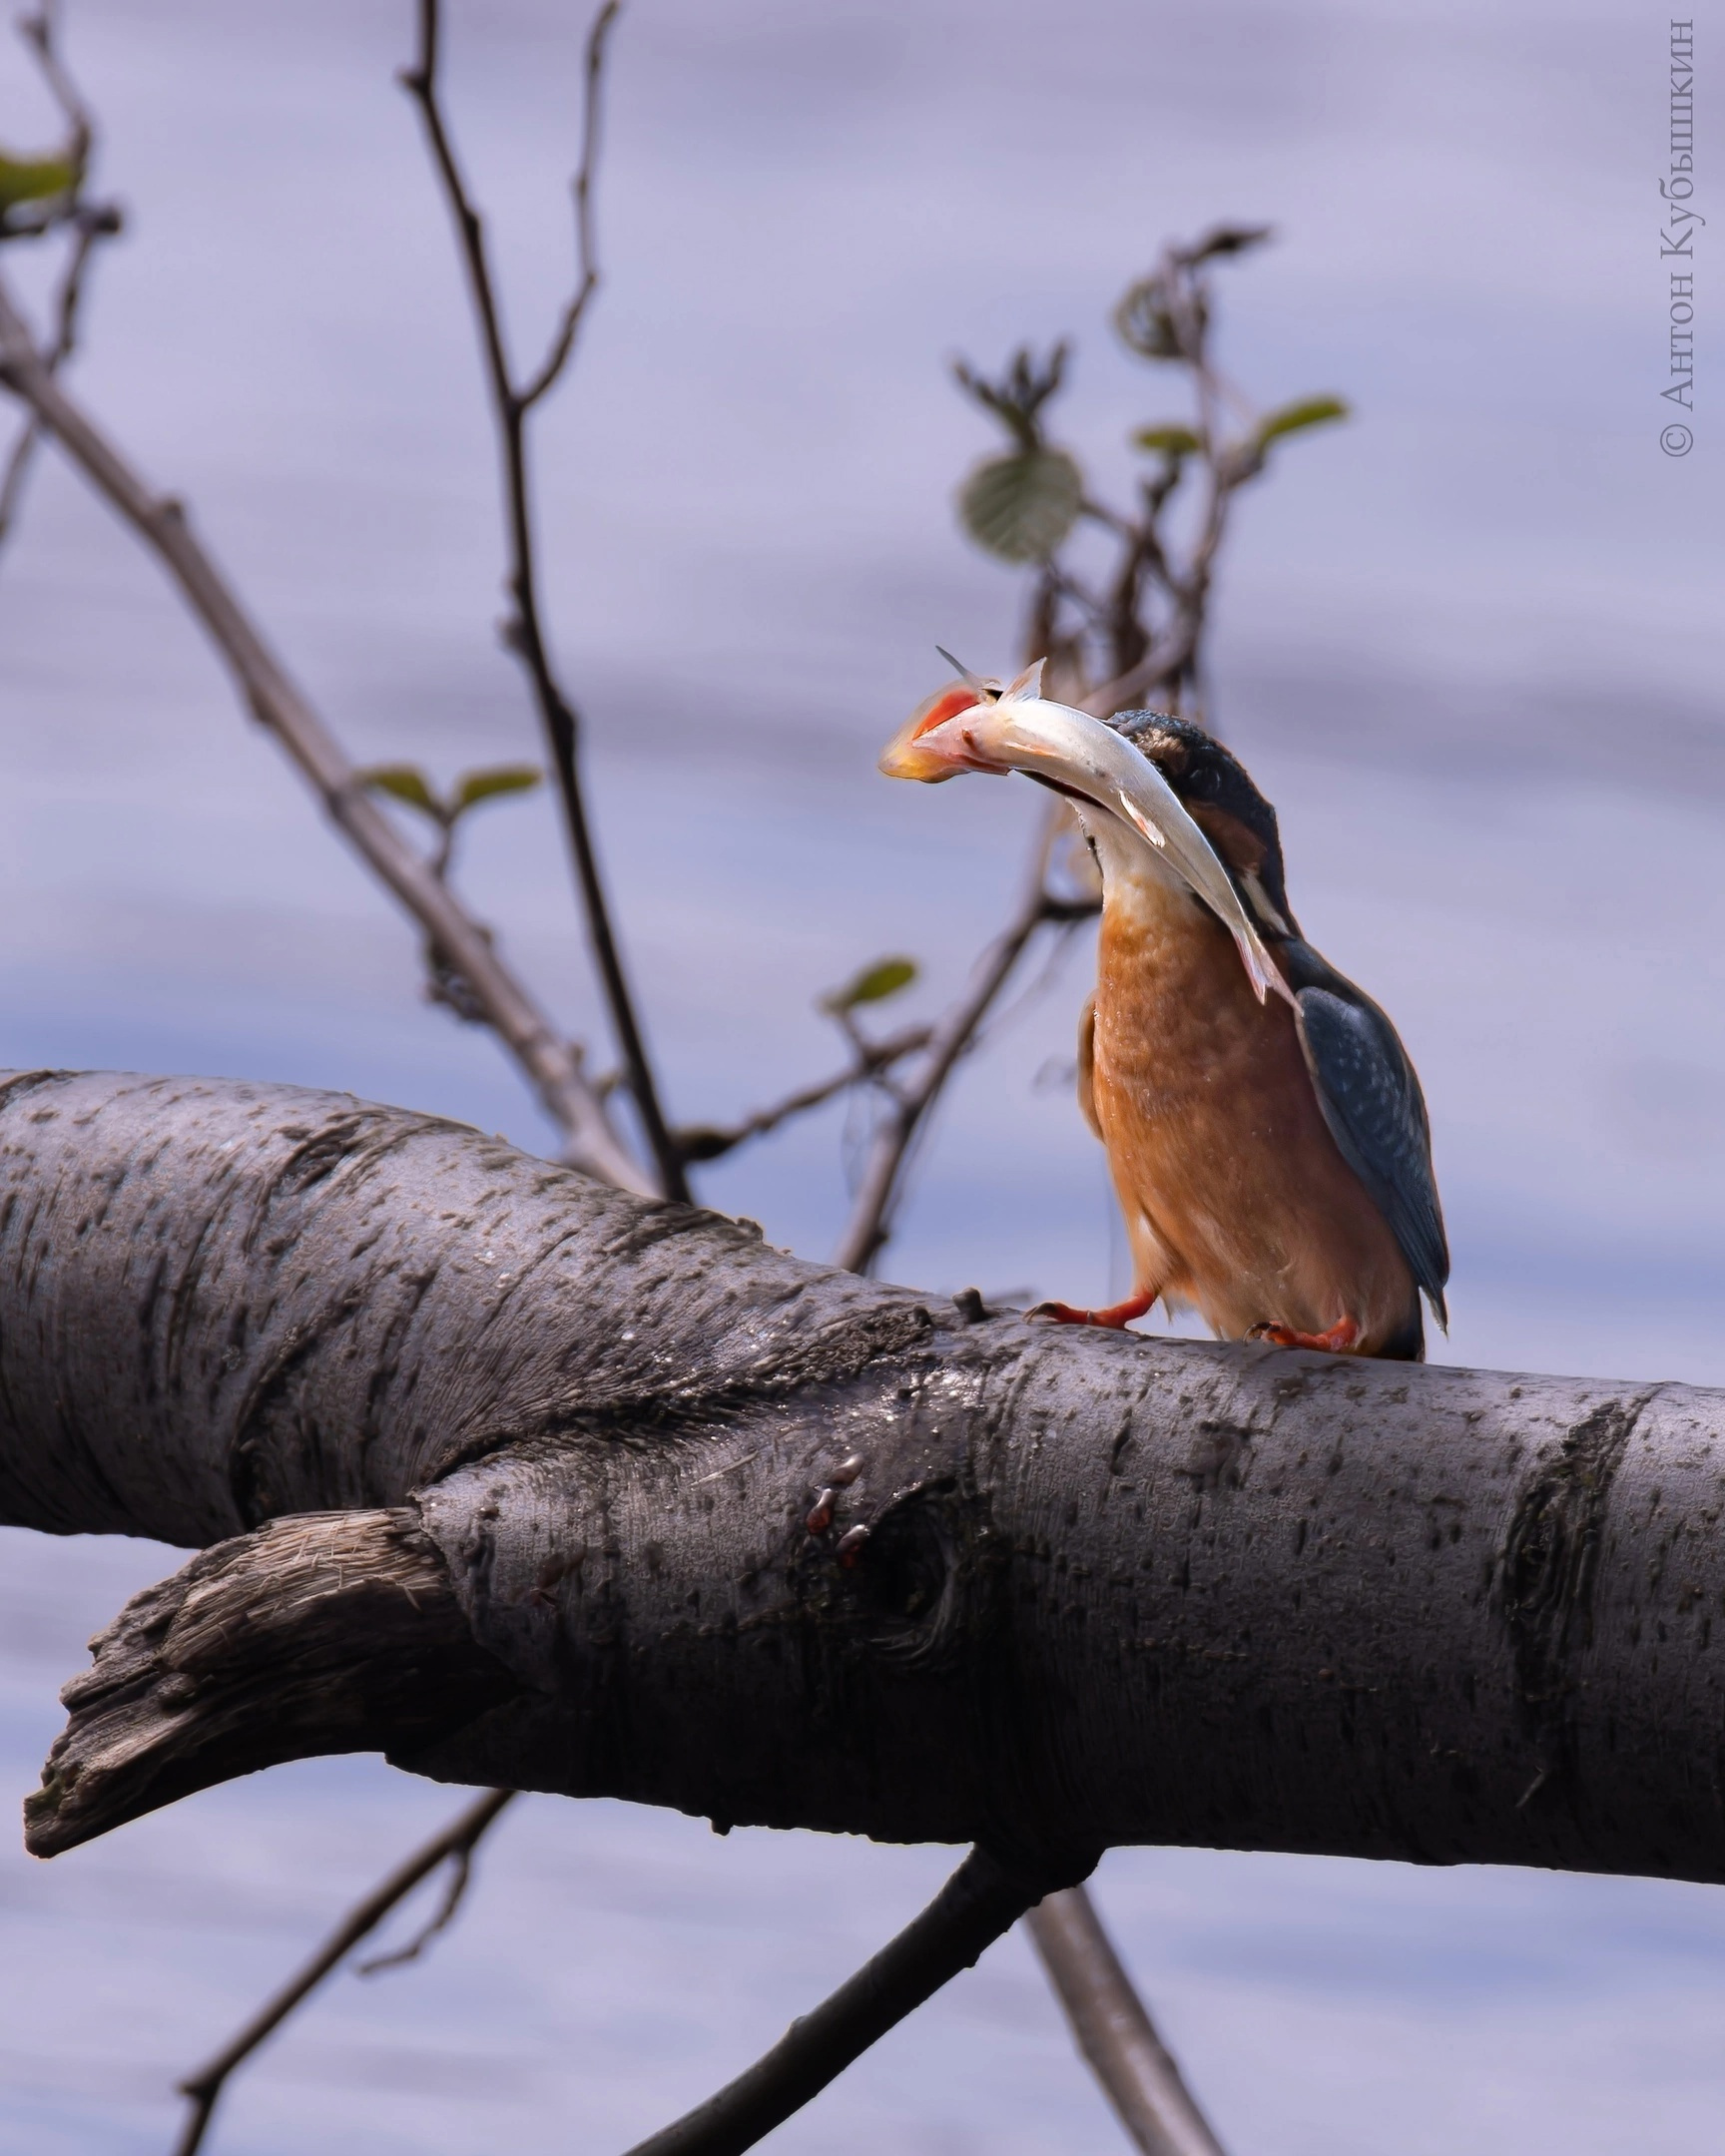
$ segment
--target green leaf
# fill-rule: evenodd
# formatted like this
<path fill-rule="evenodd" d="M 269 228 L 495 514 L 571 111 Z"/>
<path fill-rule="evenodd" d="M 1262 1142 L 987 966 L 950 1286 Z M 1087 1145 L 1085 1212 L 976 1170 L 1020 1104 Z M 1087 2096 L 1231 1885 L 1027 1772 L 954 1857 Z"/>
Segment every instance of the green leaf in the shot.
<path fill-rule="evenodd" d="M 1013 564 L 1047 560 L 1066 538 L 1078 515 L 1082 497 L 1082 478 L 1075 460 L 1062 450 L 1035 449 L 985 461 L 973 470 L 959 491 L 958 506 L 961 519 L 970 536 L 988 552 Z"/>
<path fill-rule="evenodd" d="M 456 781 L 451 806 L 453 814 L 458 815 L 481 802 L 503 796 L 532 790 L 541 784 L 544 774 L 533 766 L 504 766 L 469 772 Z"/>
<path fill-rule="evenodd" d="M 77 167 L 68 158 L 15 159 L 0 151 L 0 215 L 23 203 L 48 199 L 73 192 L 79 177 Z"/>
<path fill-rule="evenodd" d="M 891 956 L 876 961 L 862 971 L 845 987 L 832 991 L 821 999 L 822 1007 L 830 1013 L 839 1014 L 865 1003 L 881 1001 L 901 991 L 917 978 L 918 968 L 914 960 L 901 956 Z"/>
<path fill-rule="evenodd" d="M 1197 436 L 1189 427 L 1171 423 L 1146 427 L 1136 431 L 1131 438 L 1134 445 L 1148 452 L 1157 452 L 1176 460 L 1197 452 L 1201 446 Z"/>
<path fill-rule="evenodd" d="M 1317 425 L 1349 417 L 1350 408 L 1344 400 L 1332 395 L 1320 395 L 1299 400 L 1267 415 L 1261 423 L 1256 438 L 1260 448 L 1279 437 Z"/>
<path fill-rule="evenodd" d="M 421 772 L 410 765 L 384 765 L 361 770 L 356 775 L 359 784 L 371 791 L 381 793 L 414 808 L 441 824 L 448 820 L 448 813 L 443 804 L 435 797 Z"/>

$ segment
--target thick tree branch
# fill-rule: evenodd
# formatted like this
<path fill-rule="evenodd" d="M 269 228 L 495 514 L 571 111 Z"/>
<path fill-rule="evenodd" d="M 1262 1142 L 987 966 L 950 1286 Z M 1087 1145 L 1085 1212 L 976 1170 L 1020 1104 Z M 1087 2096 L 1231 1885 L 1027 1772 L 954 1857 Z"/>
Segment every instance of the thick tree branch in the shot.
<path fill-rule="evenodd" d="M 665 1803 L 713 1819 L 978 1844 L 1031 1869 L 1051 1849 L 1147 1841 L 1725 1879 L 1725 1395 L 1415 1366 L 992 1321 L 785 1257 L 733 1222 L 611 1191 L 463 1129 L 334 1096 L 231 1083 L 34 1075 L 0 1094 L 0 1519 L 61 1531 L 130 1531 L 217 1546 L 106 1638 L 32 1826 L 53 1847 L 263 1757 L 370 1744 L 437 1778 Z M 333 1507 L 377 1557 L 327 1589 L 304 1553 Z M 364 1693 L 385 1608 L 408 1665 Z M 226 1620 L 243 1603 L 280 1611 L 266 1625 Z"/>
<path fill-rule="evenodd" d="M 574 1048 L 561 1038 L 486 935 L 360 785 L 353 765 L 274 653 L 191 526 L 183 503 L 154 493 L 49 371 L 4 283 L 0 279 L 0 385 L 19 397 L 170 573 L 222 656 L 253 715 L 274 733 L 355 852 L 422 926 L 436 951 L 467 984 L 485 1019 L 517 1062 L 565 1139 L 565 1158 L 573 1165 L 618 1187 L 645 1193 L 652 1187 L 615 1134 Z"/>
<path fill-rule="evenodd" d="M 688 1200 L 685 1166 L 667 1128 L 603 883 L 579 772 L 579 717 L 550 659 L 541 617 L 526 432 L 529 413 L 565 367 L 598 276 L 593 251 L 590 196 L 597 147 L 605 41 L 621 0 L 604 0 L 590 32 L 586 56 L 583 146 L 575 184 L 578 283 L 546 362 L 526 387 L 517 386 L 507 352 L 483 223 L 463 179 L 439 98 L 440 10 L 437 0 L 419 0 L 418 60 L 400 78 L 421 115 L 431 156 L 451 215 L 476 320 L 500 454 L 508 564 L 506 583 L 514 609 L 504 639 L 525 670 L 556 771 L 588 934 L 630 1090 L 666 1197 Z"/>

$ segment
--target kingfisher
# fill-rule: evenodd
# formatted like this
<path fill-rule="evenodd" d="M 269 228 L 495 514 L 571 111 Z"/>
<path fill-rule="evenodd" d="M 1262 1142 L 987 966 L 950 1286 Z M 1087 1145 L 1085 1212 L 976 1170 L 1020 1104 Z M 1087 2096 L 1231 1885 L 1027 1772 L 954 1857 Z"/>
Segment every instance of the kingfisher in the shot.
<path fill-rule="evenodd" d="M 1080 1020 L 1078 1102 L 1105 1150 L 1133 1256 L 1133 1295 L 1105 1310 L 1044 1303 L 1031 1316 L 1121 1329 L 1154 1307 L 1195 1308 L 1217 1337 L 1416 1361 L 1426 1353 L 1422 1294 L 1443 1327 L 1449 1263 L 1422 1086 L 1388 1014 L 1305 940 L 1288 900 L 1277 814 L 1232 753 L 1192 720 L 1141 710 L 1101 719 L 1042 698 L 1040 661 L 1009 683 L 966 674 L 929 696 L 887 745 L 879 764 L 885 776 L 936 784 L 964 773 L 1026 776 L 1070 803 L 1103 882 L 1095 990 Z"/>

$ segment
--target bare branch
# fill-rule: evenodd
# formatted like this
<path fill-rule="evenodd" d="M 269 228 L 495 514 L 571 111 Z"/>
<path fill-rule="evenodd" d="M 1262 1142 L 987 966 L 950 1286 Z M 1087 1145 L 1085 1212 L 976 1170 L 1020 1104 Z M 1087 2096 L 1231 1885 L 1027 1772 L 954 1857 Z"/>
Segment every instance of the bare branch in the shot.
<path fill-rule="evenodd" d="M 662 1195 L 684 1201 L 689 1195 L 684 1165 L 667 1127 L 618 943 L 595 849 L 578 770 L 579 716 L 551 663 L 541 621 L 525 427 L 531 406 L 562 370 L 568 356 L 561 330 L 551 349 L 549 377 L 518 388 L 508 357 L 483 224 L 461 172 L 439 99 L 440 11 L 438 0 L 420 0 L 418 60 L 399 77 L 420 113 L 433 163 L 452 219 L 478 330 L 500 455 L 508 563 L 506 584 L 514 609 L 504 640 L 523 666 L 548 740 L 557 776 L 588 933 L 632 1098 L 655 1163 Z M 570 349 L 594 278 L 590 197 L 606 36 L 619 0 L 605 0 L 588 39 L 586 86 L 586 135 L 576 185 L 581 275 L 566 332 Z"/>
<path fill-rule="evenodd" d="M 925 1910 L 820 2006 L 796 2020 L 778 2044 L 742 2075 L 683 2118 L 636 2145 L 628 2156 L 740 2156 L 822 2091 L 870 2046 L 959 1972 L 970 1965 L 1055 1884 L 1008 1867 L 977 1847 Z M 1090 1867 L 1083 1860 L 1070 1869 L 1080 1875 Z"/>
<path fill-rule="evenodd" d="M 75 349 L 78 312 L 90 257 L 98 241 L 119 234 L 124 219 L 113 204 L 91 204 L 77 201 L 95 144 L 94 121 L 58 51 L 58 12 L 53 0 L 45 0 L 37 13 L 20 19 L 17 28 L 65 119 L 69 133 L 67 159 L 78 177 L 72 203 L 54 208 L 50 222 L 69 224 L 75 234 L 53 304 L 55 331 L 42 356 L 50 374 L 57 372 Z M 42 438 L 42 422 L 30 412 L 12 444 L 0 482 L 0 546 L 15 522 L 26 478 Z"/>
<path fill-rule="evenodd" d="M 1103 683 L 1080 699 L 1080 708 L 1098 717 L 1107 717 L 1138 702 L 1156 688 L 1179 681 L 1196 663 L 1204 623 L 1201 610 L 1182 604 L 1166 634 L 1152 642 L 1139 663 Z"/>
<path fill-rule="evenodd" d="M 48 374 L 56 374 L 75 351 L 79 310 L 90 257 L 99 240 L 118 234 L 122 228 L 120 213 L 109 205 L 81 209 L 74 221 L 76 234 L 54 302 L 55 334 L 41 357 Z M 28 413 L 12 446 L 0 485 L 0 546 L 4 543 L 16 518 L 28 472 L 44 435 L 43 423 L 34 412 Z"/>
<path fill-rule="evenodd" d="M 1166 246 L 1152 272 L 1131 287 L 1114 312 L 1116 328 L 1139 355 L 1178 368 L 1188 381 L 1196 408 L 1193 420 L 1164 430 L 1179 439 L 1158 444 L 1151 429 L 1143 447 L 1164 449 L 1161 467 L 1139 483 L 1139 511 L 1128 516 L 1085 490 L 1077 512 L 1085 524 L 1110 536 L 1118 553 L 1103 597 L 1056 559 L 1037 564 L 1028 617 L 1030 657 L 1046 657 L 1063 699 L 1101 716 L 1164 693 L 1177 710 L 1190 700 L 1200 681 L 1213 573 L 1236 491 L 1264 467 L 1260 414 L 1214 360 L 1209 270 L 1214 262 L 1260 244 L 1269 234 L 1258 228 L 1223 228 L 1191 244 Z M 1188 481 L 1201 490 L 1193 535 L 1183 544 L 1166 527 L 1164 513 Z M 1013 426 L 1012 395 L 960 369 L 960 386 Z"/>
<path fill-rule="evenodd" d="M 0 279 L 0 385 L 17 395 L 170 572 L 219 651 L 252 713 L 276 735 L 349 844 L 423 928 L 429 940 L 467 984 L 491 1027 L 510 1052 L 562 1133 L 568 1164 L 624 1189 L 651 1196 L 651 1185 L 618 1139 L 582 1067 L 580 1051 L 560 1036 L 526 989 L 498 956 L 484 930 L 404 839 L 358 782 L 355 767 L 272 651 L 239 598 L 191 529 L 183 502 L 155 495 L 49 370 L 4 282 Z"/>
<path fill-rule="evenodd" d="M 1072 907 L 1048 894 L 1045 881 L 1048 854 L 1056 822 L 1053 814 L 1045 822 L 1033 850 L 1032 869 L 1016 914 L 979 960 L 967 988 L 934 1028 L 924 1064 L 911 1084 L 899 1090 L 871 1140 L 850 1220 L 835 1257 L 837 1267 L 865 1272 L 890 1235 L 893 1212 L 902 1193 L 903 1174 L 910 1147 L 960 1058 L 973 1044 L 977 1031 L 1038 928 L 1047 920 L 1071 917 Z"/>
<path fill-rule="evenodd" d="M 904 1058 L 927 1047 L 933 1030 L 926 1026 L 909 1027 L 878 1041 L 871 1041 L 847 1026 L 856 1051 L 852 1064 L 832 1077 L 795 1092 L 777 1104 L 728 1127 L 690 1126 L 672 1133 L 686 1161 L 704 1163 L 721 1158 L 743 1144 L 767 1134 L 794 1117 L 816 1109 L 851 1088 L 876 1078 Z"/>
<path fill-rule="evenodd" d="M 1070 348 L 1063 339 L 1051 349 L 1048 359 L 1039 365 L 1028 347 L 1020 347 L 997 383 L 978 373 L 962 358 L 953 362 L 952 372 L 960 387 L 980 406 L 998 418 L 1020 450 L 1031 451 L 1040 446 L 1042 438 L 1041 409 L 1060 389 Z"/>
<path fill-rule="evenodd" d="M 16 25 L 19 35 L 31 48 L 47 87 L 60 109 L 69 130 L 68 157 L 81 176 L 88 164 L 95 139 L 94 119 L 58 49 L 59 15 L 58 0 L 42 0 L 35 14 L 22 16 Z"/>
<path fill-rule="evenodd" d="M 446 1929 L 460 1909 L 472 1880 L 474 1846 L 478 1836 L 463 1838 L 449 1853 L 451 1865 L 443 1895 L 434 1911 L 404 1946 L 355 1964 L 355 1974 L 367 1977 L 409 1964 L 420 1958 L 430 1943 Z M 515 1792 L 496 1790 L 474 1807 L 475 1814 L 483 1815 L 480 1833 Z"/>
<path fill-rule="evenodd" d="M 1095 2073 L 1128 2134 L 1146 2156 L 1226 2156 L 1133 1987 L 1097 1915 L 1088 1888 L 1080 1886 L 1047 1896 L 1024 1920 L 1070 2022 L 1081 2053 Z"/>
<path fill-rule="evenodd" d="M 298 1972 L 261 2007 L 220 2053 L 178 2085 L 193 2106 L 175 2156 L 195 2156 L 203 2143 L 217 2103 L 228 2080 L 316 1986 L 439 1865 L 451 1862 L 454 1868 L 451 1888 L 434 1920 L 404 1952 L 362 1965 L 360 1974 L 415 1956 L 431 1934 L 449 1922 L 469 1877 L 473 1853 L 480 1840 L 512 1800 L 514 1792 L 494 1789 L 479 1798 L 360 1900 Z"/>
<path fill-rule="evenodd" d="M 555 384 L 571 357 L 587 304 L 599 282 L 591 201 L 602 117 L 601 95 L 606 37 L 620 10 L 622 0 L 606 0 L 591 28 L 585 58 L 581 157 L 572 188 L 575 219 L 577 282 L 544 361 L 519 394 L 523 409 L 529 409 Z"/>

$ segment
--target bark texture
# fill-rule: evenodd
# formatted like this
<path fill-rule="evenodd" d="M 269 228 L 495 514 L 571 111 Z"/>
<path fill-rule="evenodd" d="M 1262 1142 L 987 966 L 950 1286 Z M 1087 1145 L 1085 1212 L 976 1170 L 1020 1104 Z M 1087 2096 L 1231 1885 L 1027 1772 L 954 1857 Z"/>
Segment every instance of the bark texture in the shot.
<path fill-rule="evenodd" d="M 438 1778 L 663 1803 L 714 1819 L 972 1843 L 1037 1864 L 1119 1843 L 1197 1844 L 1725 1878 L 1725 1394 L 1400 1365 L 1034 1326 L 794 1261 L 744 1223 L 614 1192 L 450 1123 L 297 1088 L 40 1072 L 0 1082 L 0 1518 L 55 1532 L 136 1532 L 211 1548 L 102 1637 L 32 1817 L 32 1845 L 48 1853 L 203 1783 L 298 1752 L 372 1747 Z"/>

